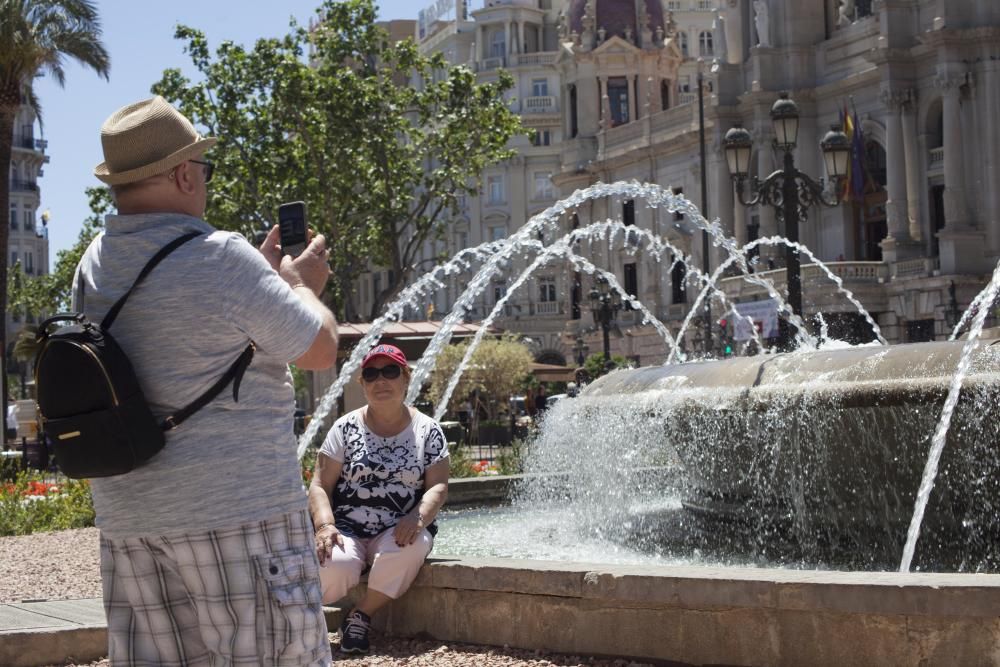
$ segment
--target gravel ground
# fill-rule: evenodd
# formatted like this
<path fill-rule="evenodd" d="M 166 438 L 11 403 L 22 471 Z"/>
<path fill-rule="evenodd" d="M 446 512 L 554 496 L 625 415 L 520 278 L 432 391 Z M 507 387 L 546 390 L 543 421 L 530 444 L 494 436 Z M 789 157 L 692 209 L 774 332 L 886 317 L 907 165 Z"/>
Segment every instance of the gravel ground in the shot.
<path fill-rule="evenodd" d="M 28 600 L 94 598 L 101 596 L 98 530 L 93 528 L 16 537 L 0 537 L 0 603 Z M 335 665 L 391 667 L 400 666 L 541 667 L 559 666 L 570 667 L 643 667 L 647 664 L 618 659 L 558 655 L 545 652 L 420 640 L 390 639 L 373 635 L 373 652 L 365 657 L 342 657 L 339 651 L 339 636 L 335 632 L 331 635 Z M 109 667 L 106 660 L 90 664 L 85 667 Z"/>

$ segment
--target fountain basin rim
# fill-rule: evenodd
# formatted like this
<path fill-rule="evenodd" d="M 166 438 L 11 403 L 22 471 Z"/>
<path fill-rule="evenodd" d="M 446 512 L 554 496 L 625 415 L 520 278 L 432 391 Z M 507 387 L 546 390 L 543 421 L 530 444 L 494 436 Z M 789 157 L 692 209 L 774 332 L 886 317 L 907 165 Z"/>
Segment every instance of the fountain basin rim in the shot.
<path fill-rule="evenodd" d="M 516 590 L 530 594 L 585 598 L 596 597 L 636 602 L 682 603 L 691 601 L 684 589 L 705 583 L 716 588 L 716 597 L 726 590 L 725 599 L 716 599 L 716 605 L 795 609 L 809 608 L 842 611 L 930 616 L 963 616 L 995 618 L 997 601 L 1000 591 L 1000 574 L 864 572 L 666 565 L 614 565 L 583 562 L 471 557 L 454 557 L 435 553 L 427 562 L 414 585 L 502 592 Z M 913 604 L 912 596 L 930 594 L 940 598 L 931 608 Z M 830 587 L 844 591 L 842 595 L 830 595 Z"/>

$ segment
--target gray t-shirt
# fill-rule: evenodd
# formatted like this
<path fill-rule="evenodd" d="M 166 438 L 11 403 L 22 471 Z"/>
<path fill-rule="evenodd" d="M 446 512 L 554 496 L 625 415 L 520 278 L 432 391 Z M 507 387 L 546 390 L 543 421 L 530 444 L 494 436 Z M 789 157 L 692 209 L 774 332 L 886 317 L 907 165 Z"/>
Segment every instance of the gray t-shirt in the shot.
<path fill-rule="evenodd" d="M 287 363 L 305 353 L 319 332 L 322 317 L 301 301 L 254 247 L 238 234 L 218 231 L 200 219 L 178 214 L 108 215 L 105 233 L 96 238 L 82 258 L 74 286 L 74 308 L 98 323 L 118 298 L 127 290 L 147 261 L 165 244 L 189 231 L 205 231 L 166 257 L 131 295 L 110 330 L 132 364 L 149 405 L 158 419 L 167 416 L 203 393 L 226 372 L 251 340 L 257 345 L 255 355 L 240 384 L 239 401 L 234 403 L 231 384 L 208 405 L 166 435 L 166 447 L 145 465 L 125 475 L 91 480 L 98 525 L 108 538 L 180 534 L 237 526 L 306 507 L 293 431 L 294 395 Z"/>

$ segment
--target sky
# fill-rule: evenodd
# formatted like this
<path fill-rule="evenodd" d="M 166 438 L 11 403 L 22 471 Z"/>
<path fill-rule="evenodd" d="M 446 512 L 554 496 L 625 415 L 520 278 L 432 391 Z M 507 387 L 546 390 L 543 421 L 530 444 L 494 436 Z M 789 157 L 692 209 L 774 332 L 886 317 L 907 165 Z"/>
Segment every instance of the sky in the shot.
<path fill-rule="evenodd" d="M 188 58 L 182 51 L 183 42 L 173 39 L 175 25 L 183 24 L 200 29 L 205 33 L 211 49 L 225 39 L 251 46 L 258 37 L 271 37 L 286 34 L 291 16 L 306 25 L 321 0 L 173 0 L 169 2 L 154 2 L 150 0 L 97 0 L 103 31 L 103 41 L 109 52 L 111 64 L 109 82 L 74 63 L 67 63 L 65 89 L 48 76 L 37 80 L 34 86 L 42 107 L 43 125 L 41 134 L 48 142 L 46 153 L 51 157 L 39 182 L 41 201 L 39 211 L 49 210 L 50 266 L 54 266 L 56 252 L 74 245 L 85 218 L 90 214 L 84 192 L 87 187 L 101 185 L 93 175 L 93 167 L 103 160 L 99 130 L 104 120 L 120 107 L 150 96 L 150 88 L 166 68 L 179 67 L 189 76 L 195 74 Z M 432 0 L 377 0 L 381 19 L 415 19 L 419 9 Z"/>

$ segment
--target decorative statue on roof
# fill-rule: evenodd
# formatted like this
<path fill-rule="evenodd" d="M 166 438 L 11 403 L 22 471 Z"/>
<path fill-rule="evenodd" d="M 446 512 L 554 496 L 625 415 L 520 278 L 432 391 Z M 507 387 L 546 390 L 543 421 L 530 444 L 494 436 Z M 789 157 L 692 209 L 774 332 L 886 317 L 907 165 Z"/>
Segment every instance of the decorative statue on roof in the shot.
<path fill-rule="evenodd" d="M 560 42 L 566 41 L 569 35 L 568 17 L 564 11 L 560 9 L 557 20 L 557 34 Z"/>
<path fill-rule="evenodd" d="M 669 37 L 674 37 L 677 33 L 677 24 L 674 18 L 673 11 L 668 11 L 666 17 L 665 21 L 665 25 L 666 35 Z"/>
<path fill-rule="evenodd" d="M 640 2 L 639 21 L 639 31 L 641 39 L 641 46 L 648 49 L 652 41 L 652 35 L 651 20 L 646 2 Z"/>
<path fill-rule="evenodd" d="M 631 26 L 626 25 L 623 32 L 624 39 L 629 43 L 633 43 L 633 34 Z"/>
<path fill-rule="evenodd" d="M 771 45 L 769 30 L 768 3 L 764 0 L 754 0 L 753 4 L 755 15 L 754 19 L 758 37 L 758 47 L 769 48 Z"/>
<path fill-rule="evenodd" d="M 855 0 L 840 0 L 838 10 L 838 19 L 837 23 L 838 27 L 844 27 L 851 24 L 853 21 L 855 13 Z"/>
<path fill-rule="evenodd" d="M 713 39 L 713 44 L 715 60 L 724 63 L 728 62 L 727 57 L 726 25 L 724 16 L 720 12 L 715 18 L 712 25 Z"/>
<path fill-rule="evenodd" d="M 596 22 L 595 13 L 595 0 L 588 0 L 585 6 L 584 13 L 581 20 L 582 31 L 581 42 L 583 50 L 588 51 L 593 47 L 595 34 L 594 30 Z"/>

